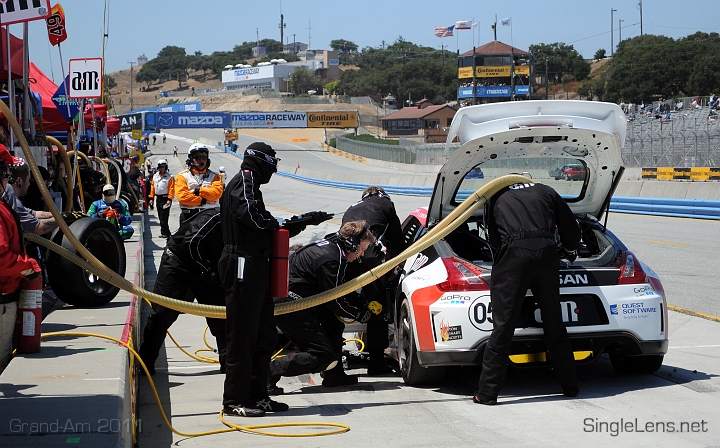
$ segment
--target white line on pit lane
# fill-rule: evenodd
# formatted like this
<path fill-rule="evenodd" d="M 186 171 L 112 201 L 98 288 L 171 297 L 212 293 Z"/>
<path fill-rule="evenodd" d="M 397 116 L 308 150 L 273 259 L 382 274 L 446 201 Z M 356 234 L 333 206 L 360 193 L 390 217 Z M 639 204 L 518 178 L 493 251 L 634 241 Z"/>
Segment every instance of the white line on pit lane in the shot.
<path fill-rule="evenodd" d="M 720 345 L 698 345 L 696 346 L 672 346 L 667 348 L 670 349 L 676 349 L 695 348 L 716 348 L 720 347 Z"/>

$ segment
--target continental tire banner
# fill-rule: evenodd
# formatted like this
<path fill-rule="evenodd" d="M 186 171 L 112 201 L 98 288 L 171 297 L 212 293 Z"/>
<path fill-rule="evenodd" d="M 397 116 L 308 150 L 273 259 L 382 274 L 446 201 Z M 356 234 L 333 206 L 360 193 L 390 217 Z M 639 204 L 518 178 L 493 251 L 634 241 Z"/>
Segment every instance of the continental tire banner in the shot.
<path fill-rule="evenodd" d="M 230 115 L 231 126 L 234 128 L 304 128 L 308 127 L 308 112 L 235 112 Z"/>
<path fill-rule="evenodd" d="M 511 70 L 511 66 L 476 66 L 476 77 L 482 78 L 485 77 L 510 77 Z M 458 78 L 473 78 L 472 67 L 464 67 L 458 69 Z M 517 75 L 529 75 L 530 71 L 530 66 L 516 66 L 513 71 Z"/>
<path fill-rule="evenodd" d="M 336 112 L 307 112 L 307 127 L 312 128 L 354 128 L 358 127 L 358 117 L 356 111 L 340 111 Z"/>

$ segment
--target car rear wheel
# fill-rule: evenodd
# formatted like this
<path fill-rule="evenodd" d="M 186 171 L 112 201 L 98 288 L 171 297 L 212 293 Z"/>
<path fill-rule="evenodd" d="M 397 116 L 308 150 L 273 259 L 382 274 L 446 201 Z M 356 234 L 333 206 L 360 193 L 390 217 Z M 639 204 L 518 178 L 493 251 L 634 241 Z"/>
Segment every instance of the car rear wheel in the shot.
<path fill-rule="evenodd" d="M 610 359 L 613 367 L 619 374 L 646 374 L 653 373 L 661 367 L 664 359 L 664 355 L 651 355 L 629 356 L 610 354 Z"/>
<path fill-rule="evenodd" d="M 445 373 L 445 367 L 424 367 L 420 365 L 418 360 L 409 302 L 406 298 L 402 303 L 398 323 L 400 327 L 396 329 L 399 344 L 398 351 L 399 362 L 401 374 L 404 382 L 409 385 L 420 385 L 432 383 L 437 383 L 443 380 Z"/>

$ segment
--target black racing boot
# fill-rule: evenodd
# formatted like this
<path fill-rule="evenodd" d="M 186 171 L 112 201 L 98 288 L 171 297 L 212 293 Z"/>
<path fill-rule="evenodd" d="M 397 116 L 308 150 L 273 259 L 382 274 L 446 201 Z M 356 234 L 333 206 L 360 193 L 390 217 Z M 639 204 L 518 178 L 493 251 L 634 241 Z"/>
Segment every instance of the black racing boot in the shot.
<path fill-rule="evenodd" d="M 320 373 L 323 378 L 322 385 L 325 387 L 347 386 L 357 384 L 358 380 L 357 376 L 353 376 L 347 375 L 344 371 L 342 363 L 339 362 L 331 369 Z"/>

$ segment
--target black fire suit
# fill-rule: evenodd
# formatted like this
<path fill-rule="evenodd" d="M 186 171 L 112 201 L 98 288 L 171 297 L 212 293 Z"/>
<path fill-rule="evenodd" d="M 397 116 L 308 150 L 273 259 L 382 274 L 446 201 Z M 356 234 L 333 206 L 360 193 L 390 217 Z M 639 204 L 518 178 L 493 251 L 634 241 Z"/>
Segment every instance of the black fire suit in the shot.
<path fill-rule="evenodd" d="M 224 293 L 217 271 L 217 265 L 223 246 L 221 235 L 220 216 L 219 208 L 206 210 L 185 221 L 168 241 L 160 263 L 153 292 L 165 296 L 179 300 L 192 301 L 194 297 L 201 304 L 225 306 Z M 151 372 L 169 327 L 174 323 L 180 312 L 152 303 L 153 311 L 144 330 L 143 341 L 139 352 L 141 357 Z M 224 366 L 225 350 L 225 319 L 206 318 L 209 328 L 216 340 L 222 371 Z"/>
<path fill-rule="evenodd" d="M 482 371 L 477 392 L 483 399 L 496 399 L 504 381 L 514 331 L 526 293 L 529 288 L 541 310 L 545 342 L 550 353 L 550 360 L 556 375 L 564 391 L 577 390 L 577 375 L 570 341 L 562 319 L 559 301 L 559 256 L 554 236 L 556 228 L 565 250 L 573 251 L 577 248 L 581 234 L 579 226 L 566 202 L 550 187 L 540 184 L 517 184 L 503 190 L 494 196 L 485 208 L 491 246 L 495 249 L 491 280 L 491 295 L 493 330 L 484 352 Z"/>
<path fill-rule="evenodd" d="M 269 182 L 272 172 L 262 173 L 262 167 L 255 169 L 244 169 L 253 161 L 246 157 L 241 170 L 227 185 L 220 200 L 222 221 L 222 239 L 224 246 L 218 267 L 225 288 L 227 356 L 226 361 L 227 368 L 224 386 L 223 406 L 250 406 L 267 397 L 268 369 L 271 355 L 277 340 L 277 332 L 274 320 L 274 305 L 269 293 L 270 282 L 269 261 L 271 246 L 271 231 L 279 229 L 279 223 L 265 208 L 259 184 Z M 244 269 L 238 269 L 239 258 L 244 259 Z M 242 270 L 242 279 L 238 278 Z"/>
<path fill-rule="evenodd" d="M 353 263 L 348 266 L 347 278 L 354 278 L 364 273 L 401 253 L 406 247 L 405 240 L 403 236 L 400 222 L 393 203 L 387 194 L 375 194 L 367 196 L 347 209 L 343 217 L 342 223 L 360 220 L 365 220 L 368 228 L 387 249 L 387 254 L 382 252 L 380 244 L 373 245 L 366 251 L 360 263 Z M 388 346 L 387 313 L 383 312 L 379 315 L 373 315 L 367 324 L 367 349 L 370 356 L 370 367 L 374 369 L 384 368 L 384 351 Z M 388 285 L 387 275 L 362 288 L 363 294 L 368 301 L 376 301 L 382 305 L 384 310 L 390 310 L 391 306 L 387 303 L 385 291 Z"/>
<path fill-rule="evenodd" d="M 342 353 L 344 324 L 336 316 L 363 320 L 370 315 L 367 306 L 359 296 L 352 294 L 324 304 L 275 317 L 276 325 L 301 351 L 273 360 L 270 365 L 270 373 L 274 380 L 281 376 L 293 376 L 324 371 L 334 360 L 339 362 Z M 277 300 L 277 303 L 305 298 L 331 289 L 345 282 L 345 271 L 348 264 L 346 255 L 341 246 L 332 237 L 308 244 L 291 255 L 289 277 L 290 298 Z M 342 374 L 342 365 L 335 368 Z"/>

